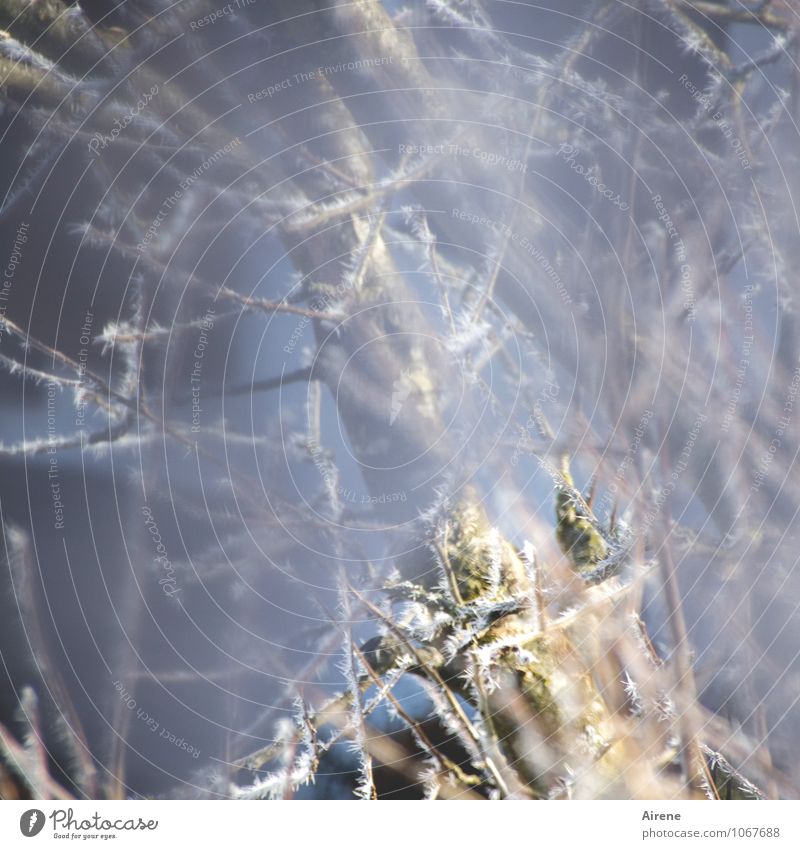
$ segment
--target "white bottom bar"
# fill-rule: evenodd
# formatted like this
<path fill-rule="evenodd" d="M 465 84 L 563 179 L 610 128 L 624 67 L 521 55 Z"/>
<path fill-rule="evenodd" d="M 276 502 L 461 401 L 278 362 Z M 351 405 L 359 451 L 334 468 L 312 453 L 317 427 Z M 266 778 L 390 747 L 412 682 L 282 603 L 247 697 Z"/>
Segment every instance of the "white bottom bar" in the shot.
<path fill-rule="evenodd" d="M 554 802 L 386 802 L 375 804 L 317 801 L 267 802 L 186 801 L 70 802 L 0 802 L 0 847 L 80 844 L 163 847 L 218 847 L 222 849 L 241 849 L 247 842 L 266 847 L 290 847 L 295 843 L 299 849 L 367 849 L 431 849 L 439 843 L 445 849 L 494 849 L 499 845 L 561 849 L 624 849 L 631 846 L 680 847 L 717 846 L 800 847 L 800 802 Z M 34 836 L 23 835 L 23 828 L 37 832 Z"/>

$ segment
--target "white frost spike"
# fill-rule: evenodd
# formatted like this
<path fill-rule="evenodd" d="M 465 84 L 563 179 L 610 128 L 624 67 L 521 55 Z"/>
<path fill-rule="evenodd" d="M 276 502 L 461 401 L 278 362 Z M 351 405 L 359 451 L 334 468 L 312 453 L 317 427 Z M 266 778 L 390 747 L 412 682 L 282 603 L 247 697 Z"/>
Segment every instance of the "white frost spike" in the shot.
<path fill-rule="evenodd" d="M 439 767 L 434 759 L 429 759 L 425 768 L 420 775 L 420 780 L 425 788 L 424 792 L 426 800 L 436 800 L 441 788 L 439 777 Z"/>
<path fill-rule="evenodd" d="M 488 534 L 488 544 L 490 560 L 488 575 L 490 583 L 490 595 L 495 596 L 502 590 L 502 538 L 497 528 L 492 527 Z"/>
<path fill-rule="evenodd" d="M 411 372 L 407 369 L 403 369 L 400 376 L 393 383 L 392 390 L 391 403 L 390 426 L 393 425 L 403 406 L 412 392 L 413 386 L 411 379 Z"/>
<path fill-rule="evenodd" d="M 534 546 L 527 538 L 524 542 L 521 554 L 523 559 L 531 570 L 535 569 L 536 565 L 536 551 Z"/>

